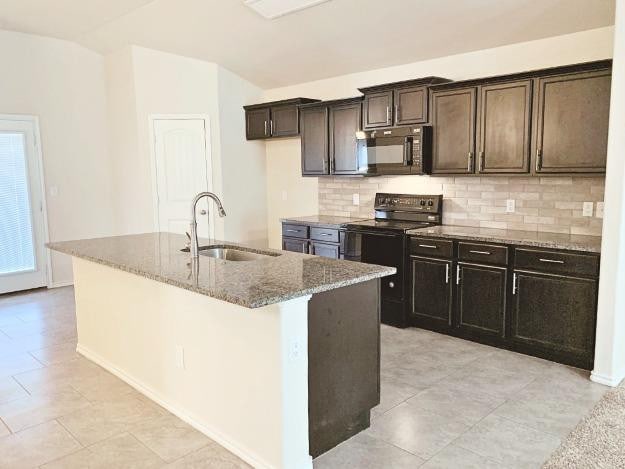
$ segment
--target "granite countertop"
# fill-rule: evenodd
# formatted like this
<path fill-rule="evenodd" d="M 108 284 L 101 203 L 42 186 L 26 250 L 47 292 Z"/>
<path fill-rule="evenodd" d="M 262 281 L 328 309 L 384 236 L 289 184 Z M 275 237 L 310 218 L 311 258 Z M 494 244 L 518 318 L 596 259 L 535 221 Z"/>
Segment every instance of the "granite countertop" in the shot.
<path fill-rule="evenodd" d="M 185 245 L 188 239 L 183 235 L 162 232 L 50 243 L 47 245 L 50 249 L 138 275 L 249 308 L 256 308 L 311 294 L 322 292 L 394 274 L 396 268 L 326 258 L 284 251 L 254 249 L 235 243 L 212 240 L 200 240 L 200 245 L 224 245 L 254 252 L 280 254 L 276 256 L 250 261 L 228 261 L 202 256 L 196 262 L 192 262 L 189 253 L 180 251 Z"/>
<path fill-rule="evenodd" d="M 338 228 L 343 225 L 366 219 L 367 218 L 361 217 L 333 216 L 327 215 L 314 215 L 310 216 L 286 218 L 281 219 L 281 222 L 296 224 L 302 224 L 320 226 L 332 228 Z"/>
<path fill-rule="evenodd" d="M 409 230 L 407 234 L 426 237 L 449 238 L 498 243 L 566 250 L 571 250 L 597 253 L 601 253 L 601 236 L 575 235 L 501 229 L 492 229 L 446 225 Z"/>

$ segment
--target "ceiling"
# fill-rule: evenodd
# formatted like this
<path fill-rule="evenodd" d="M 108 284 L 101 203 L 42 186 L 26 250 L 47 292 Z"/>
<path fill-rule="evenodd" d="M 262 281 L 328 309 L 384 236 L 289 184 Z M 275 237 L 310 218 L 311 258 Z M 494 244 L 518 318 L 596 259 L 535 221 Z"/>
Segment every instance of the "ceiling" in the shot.
<path fill-rule="evenodd" d="M 458 0 L 332 0 L 314 7 L 272 20 L 266 19 L 244 6 L 242 0 L 0 0 L 0 28 L 72 40 L 101 53 L 109 53 L 129 43 L 218 63 L 264 88 L 272 88 L 349 73 L 401 64 L 612 25 L 614 20 L 614 0 Z"/>

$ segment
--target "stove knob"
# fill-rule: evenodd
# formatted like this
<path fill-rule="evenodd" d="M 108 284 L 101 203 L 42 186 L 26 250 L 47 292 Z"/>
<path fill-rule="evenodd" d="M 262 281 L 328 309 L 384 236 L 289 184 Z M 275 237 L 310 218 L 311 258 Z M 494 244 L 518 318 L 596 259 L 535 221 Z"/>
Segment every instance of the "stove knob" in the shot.
<path fill-rule="evenodd" d="M 432 207 L 434 204 L 433 200 L 429 200 L 428 202 L 428 206 Z"/>
<path fill-rule="evenodd" d="M 420 200 L 420 202 L 419 202 L 421 206 L 425 206 L 426 203 L 425 200 Z"/>

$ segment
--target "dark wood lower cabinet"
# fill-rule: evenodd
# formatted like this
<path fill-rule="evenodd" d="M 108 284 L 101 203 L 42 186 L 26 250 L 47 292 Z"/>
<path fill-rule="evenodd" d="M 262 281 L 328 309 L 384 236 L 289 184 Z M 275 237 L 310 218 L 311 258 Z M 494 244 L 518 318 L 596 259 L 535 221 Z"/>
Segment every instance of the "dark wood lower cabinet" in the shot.
<path fill-rule="evenodd" d="M 528 272 L 515 272 L 511 334 L 512 339 L 516 342 L 542 351 L 546 357 L 571 357 L 578 362 L 578 366 L 591 367 L 594 348 L 597 300 L 597 280 Z"/>
<path fill-rule="evenodd" d="M 452 318 L 452 289 L 451 276 L 452 262 L 448 260 L 410 256 L 412 287 L 411 310 L 413 323 L 443 328 L 450 327 Z"/>
<path fill-rule="evenodd" d="M 503 337 L 505 332 L 506 290 L 508 270 L 506 268 L 472 264 L 458 263 L 456 273 L 457 295 L 457 324 L 458 328 L 476 335 Z"/>
<path fill-rule="evenodd" d="M 310 246 L 310 254 L 316 255 L 329 258 L 335 259 L 339 258 L 339 244 L 331 244 L 311 241 Z"/>
<path fill-rule="evenodd" d="M 309 243 L 307 239 L 303 239 L 283 238 L 282 243 L 282 249 L 286 251 L 296 252 L 301 253 L 309 253 Z"/>

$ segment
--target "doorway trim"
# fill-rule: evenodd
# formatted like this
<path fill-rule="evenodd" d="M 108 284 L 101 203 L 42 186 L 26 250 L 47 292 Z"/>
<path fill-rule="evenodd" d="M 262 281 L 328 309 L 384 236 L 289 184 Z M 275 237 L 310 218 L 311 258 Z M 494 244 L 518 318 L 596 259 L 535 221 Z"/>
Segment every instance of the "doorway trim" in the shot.
<path fill-rule="evenodd" d="M 152 191 L 153 215 L 153 225 L 156 232 L 160 230 L 159 223 L 159 209 L 157 177 L 156 148 L 155 142 L 154 123 L 158 120 L 203 120 L 205 127 L 205 151 L 208 156 L 207 161 L 207 177 L 211 187 L 214 187 L 212 143 L 211 137 L 210 114 L 148 114 L 150 159 Z M 214 231 L 214 227 L 209 227 Z"/>
<path fill-rule="evenodd" d="M 42 215 L 43 233 L 43 247 L 45 254 L 45 280 L 47 288 L 54 288 L 68 285 L 65 283 L 53 284 L 52 279 L 51 252 L 45 245 L 50 242 L 49 233 L 46 192 L 44 173 L 43 156 L 39 121 L 39 117 L 35 115 L 17 114 L 0 114 L 0 120 L 6 120 L 18 122 L 26 122 L 31 124 L 33 128 L 35 153 L 35 158 L 38 168 L 37 167 L 41 198 L 41 205 L 40 210 Z"/>

